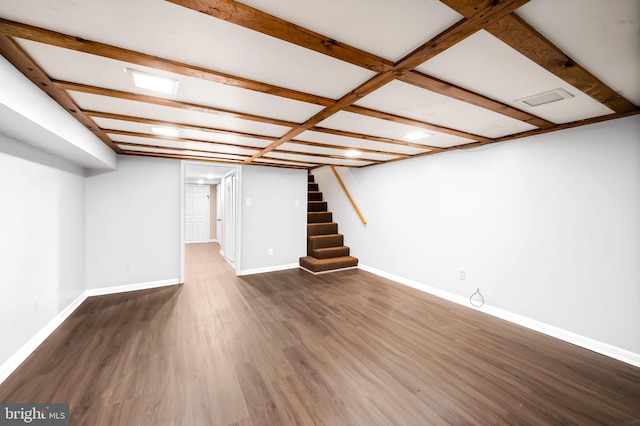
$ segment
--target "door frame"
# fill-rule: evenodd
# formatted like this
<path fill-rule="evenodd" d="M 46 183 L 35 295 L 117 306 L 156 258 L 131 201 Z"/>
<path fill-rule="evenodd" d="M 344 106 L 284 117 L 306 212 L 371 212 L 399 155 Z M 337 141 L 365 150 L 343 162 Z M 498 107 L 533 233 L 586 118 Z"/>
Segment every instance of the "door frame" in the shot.
<path fill-rule="evenodd" d="M 233 175 L 234 179 L 231 190 L 232 196 L 232 204 L 235 204 L 232 211 L 235 213 L 237 208 L 239 194 L 238 175 L 237 170 L 231 170 L 222 178 L 221 183 L 224 193 L 222 197 L 223 201 L 222 209 L 224 218 L 222 225 L 222 239 L 221 250 L 223 250 L 223 256 L 227 261 L 233 265 L 235 265 L 236 259 L 236 250 L 235 250 L 237 242 L 236 237 L 237 221 L 232 221 L 231 225 L 233 240 L 233 247 L 232 260 L 226 250 L 230 239 L 227 234 L 228 222 L 226 218 L 228 209 L 227 200 L 228 198 L 226 190 L 227 185 L 226 184 L 228 179 Z"/>
<path fill-rule="evenodd" d="M 237 193 L 235 217 L 235 260 L 234 267 L 236 275 L 240 275 L 241 270 L 241 224 L 242 202 L 242 166 L 238 165 L 223 163 L 204 162 L 185 160 L 181 160 L 180 191 L 180 241 L 180 282 L 185 283 L 185 213 L 186 165 L 209 166 L 213 168 L 220 168 L 235 169 L 237 176 Z"/>

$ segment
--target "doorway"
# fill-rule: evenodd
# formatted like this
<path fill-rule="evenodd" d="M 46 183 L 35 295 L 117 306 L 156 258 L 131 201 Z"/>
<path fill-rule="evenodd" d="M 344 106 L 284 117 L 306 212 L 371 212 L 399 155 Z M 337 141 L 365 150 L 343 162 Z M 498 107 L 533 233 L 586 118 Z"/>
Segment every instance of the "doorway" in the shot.
<path fill-rule="evenodd" d="M 181 187 L 182 191 L 181 204 L 181 240 L 180 279 L 183 283 L 185 279 L 185 243 L 219 243 L 221 255 L 235 268 L 237 274 L 240 270 L 240 246 L 239 241 L 240 225 L 240 188 L 241 166 L 220 165 L 190 161 L 181 161 Z"/>

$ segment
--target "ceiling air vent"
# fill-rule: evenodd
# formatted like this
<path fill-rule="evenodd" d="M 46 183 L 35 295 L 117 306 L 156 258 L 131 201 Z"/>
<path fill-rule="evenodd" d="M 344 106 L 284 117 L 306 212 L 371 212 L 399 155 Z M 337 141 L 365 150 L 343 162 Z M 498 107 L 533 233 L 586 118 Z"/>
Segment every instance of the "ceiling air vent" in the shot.
<path fill-rule="evenodd" d="M 563 89 L 559 88 L 553 90 L 534 95 L 529 97 L 517 100 L 516 102 L 522 102 L 532 107 L 538 106 L 566 99 L 575 97 Z"/>

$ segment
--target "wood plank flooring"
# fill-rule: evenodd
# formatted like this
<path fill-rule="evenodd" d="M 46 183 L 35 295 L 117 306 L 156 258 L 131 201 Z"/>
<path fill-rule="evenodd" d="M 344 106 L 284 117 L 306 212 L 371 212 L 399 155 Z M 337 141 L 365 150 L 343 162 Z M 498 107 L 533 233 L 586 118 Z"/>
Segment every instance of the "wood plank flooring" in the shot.
<path fill-rule="evenodd" d="M 314 276 L 298 269 L 238 278 L 220 256 L 216 244 L 196 244 L 187 246 L 187 281 L 181 286 L 90 298 L 0 386 L 0 402 L 69 402 L 72 425 L 282 425 L 577 424 L 640 425 L 640 369 L 522 328 L 358 270 Z"/>

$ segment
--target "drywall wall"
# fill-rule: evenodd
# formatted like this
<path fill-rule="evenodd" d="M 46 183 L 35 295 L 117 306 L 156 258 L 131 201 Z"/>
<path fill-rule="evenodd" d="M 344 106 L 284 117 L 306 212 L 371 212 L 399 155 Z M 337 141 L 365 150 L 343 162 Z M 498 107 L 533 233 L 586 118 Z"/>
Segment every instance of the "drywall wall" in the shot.
<path fill-rule="evenodd" d="M 0 135 L 0 197 L 2 204 L 0 211 L 0 268 L 2 275 L 0 282 L 0 327 L 2 337 L 0 347 L 0 366 L 4 363 L 84 291 L 85 257 L 85 180 L 82 168 L 22 143 Z"/>
<path fill-rule="evenodd" d="M 488 305 L 638 354 L 640 347 L 640 116 L 626 118 L 469 150 L 461 150 L 364 169 L 339 169 L 339 173 L 369 223 L 362 225 L 328 167 L 314 172 L 348 246 L 363 265 L 468 298 L 479 286 Z M 459 280 L 460 271 L 466 271 L 466 280 Z"/>
<path fill-rule="evenodd" d="M 86 241 L 87 253 L 86 280 L 88 289 L 157 282 L 173 281 L 178 283 L 180 271 L 180 162 L 176 160 L 125 156 L 119 156 L 117 170 L 88 177 L 86 184 L 86 220 L 87 232 Z"/>
<path fill-rule="evenodd" d="M 0 133 L 87 168 L 108 169 L 116 169 L 116 154 L 96 136 L 79 122 L 61 106 L 27 78 L 2 56 L 0 56 L 0 119 Z"/>
<path fill-rule="evenodd" d="M 241 267 L 244 272 L 297 264 L 300 257 L 306 254 L 306 216 L 307 182 L 306 171 L 258 166 L 244 166 L 242 170 L 241 193 Z M 270 256 L 269 249 L 273 250 Z"/>

